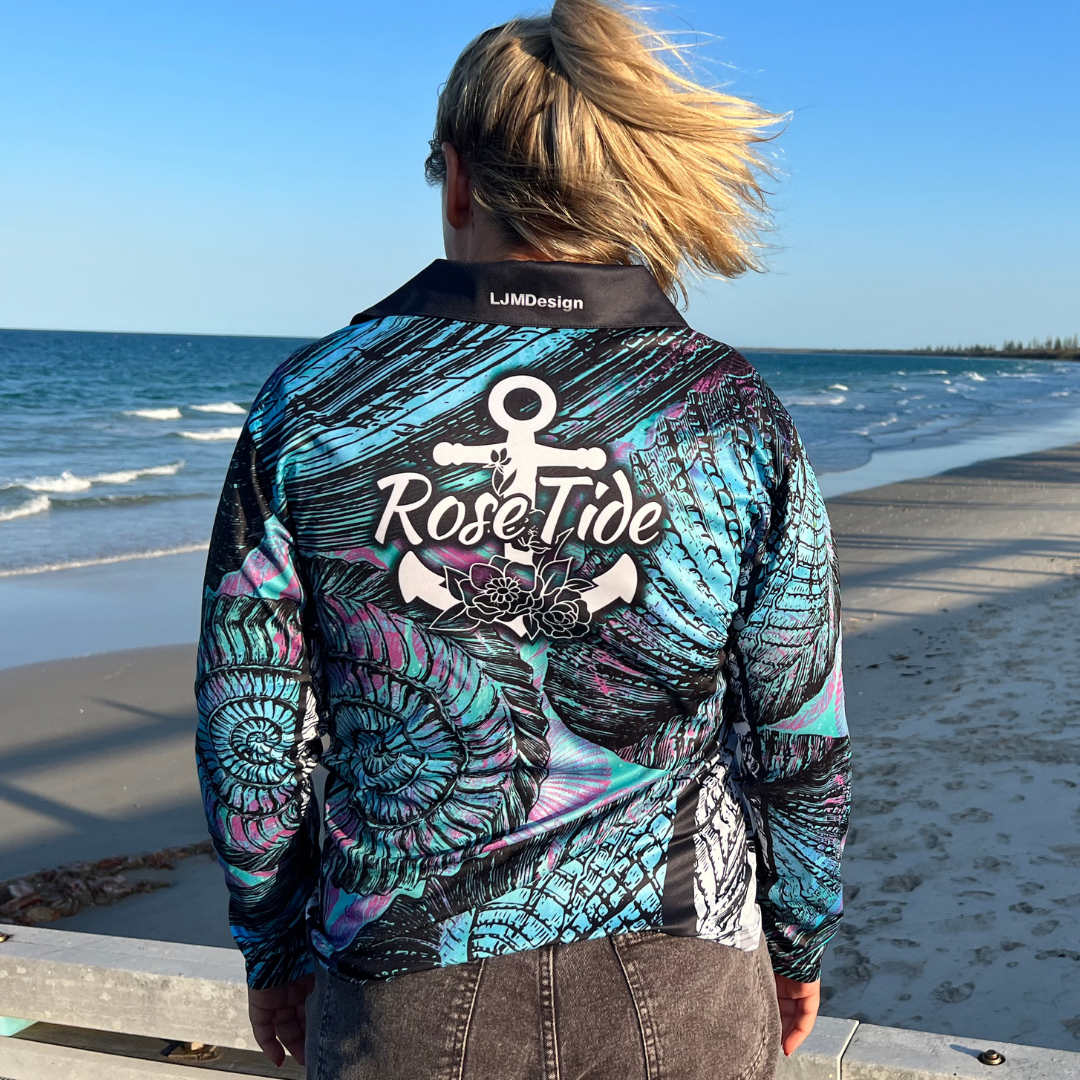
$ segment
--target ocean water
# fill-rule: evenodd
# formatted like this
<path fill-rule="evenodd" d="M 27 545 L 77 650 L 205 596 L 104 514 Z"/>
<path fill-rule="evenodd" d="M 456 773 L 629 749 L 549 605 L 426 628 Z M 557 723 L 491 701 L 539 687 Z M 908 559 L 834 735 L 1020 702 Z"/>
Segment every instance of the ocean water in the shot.
<path fill-rule="evenodd" d="M 120 558 L 136 553 L 192 550 L 206 543 L 230 454 L 250 403 L 271 371 L 303 342 L 285 339 L 22 331 L 0 331 L 0 573 Z"/>
<path fill-rule="evenodd" d="M 269 373 L 303 342 L 291 339 L 21 331 L 0 331 L 0 576 L 11 578 L 38 571 L 199 549 L 206 543 L 229 456 L 250 403 Z M 773 352 L 747 353 L 793 414 L 827 494 L 935 471 L 969 461 L 1080 440 L 1080 363 Z"/>

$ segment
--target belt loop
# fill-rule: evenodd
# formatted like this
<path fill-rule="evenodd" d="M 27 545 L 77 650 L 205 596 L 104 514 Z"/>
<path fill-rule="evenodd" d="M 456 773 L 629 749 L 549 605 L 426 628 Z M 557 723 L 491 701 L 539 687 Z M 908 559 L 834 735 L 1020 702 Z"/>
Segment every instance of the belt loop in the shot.
<path fill-rule="evenodd" d="M 560 1080 L 560 1073 L 555 1001 L 554 944 L 540 948 L 538 952 L 540 987 L 541 1026 L 545 1065 L 545 1080 Z"/>

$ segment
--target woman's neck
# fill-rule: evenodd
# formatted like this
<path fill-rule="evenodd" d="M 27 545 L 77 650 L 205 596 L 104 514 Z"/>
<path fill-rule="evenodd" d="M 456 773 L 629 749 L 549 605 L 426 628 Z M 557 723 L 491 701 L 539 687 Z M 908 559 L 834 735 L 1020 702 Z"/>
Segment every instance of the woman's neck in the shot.
<path fill-rule="evenodd" d="M 488 213 L 473 201 L 467 219 L 460 227 L 454 228 L 444 219 L 444 244 L 447 258 L 453 261 L 468 262 L 526 261 L 551 261 L 548 257 L 532 248 L 523 241 L 509 238 Z"/>

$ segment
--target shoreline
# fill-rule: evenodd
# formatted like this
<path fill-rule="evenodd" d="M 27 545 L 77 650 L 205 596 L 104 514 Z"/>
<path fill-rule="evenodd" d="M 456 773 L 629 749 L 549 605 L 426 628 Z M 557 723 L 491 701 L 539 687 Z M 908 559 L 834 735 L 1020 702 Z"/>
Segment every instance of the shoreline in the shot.
<path fill-rule="evenodd" d="M 202 581 L 206 559 L 205 548 L 189 552 L 90 564 L 53 571 L 13 575 L 0 580 L 0 608 L 6 616 L 0 623 L 0 673 L 22 666 L 148 646 L 166 646 L 193 643 L 198 637 Z"/>
<path fill-rule="evenodd" d="M 202 578 L 208 544 L 204 542 L 180 547 L 0 570 L 0 608 L 10 615 L 0 626 L 0 672 L 25 664 L 101 654 L 135 647 L 189 643 L 197 640 Z M 1005 435 L 980 436 L 948 445 L 878 450 L 865 465 L 844 471 L 819 473 L 819 485 L 827 501 L 891 484 L 934 478 L 963 467 L 1006 461 L 1015 456 L 1050 451 L 1080 442 L 1080 412 L 1079 408 L 1055 424 Z"/>
<path fill-rule="evenodd" d="M 955 442 L 873 450 L 869 461 L 849 469 L 816 473 L 820 489 L 826 499 L 900 482 L 928 478 L 966 466 L 1067 447 L 1080 441 L 1080 410 L 1080 406 L 1050 425 L 1001 433 L 979 434 Z M 0 590 L 5 582 L 38 575 L 94 568 L 206 552 L 209 546 L 209 539 L 168 548 L 126 552 L 113 555 L 0 569 Z M 827 352 L 823 350 L 784 350 L 790 352 Z"/>
<path fill-rule="evenodd" d="M 175 548 L 166 548 L 70 561 L 0 570 L 0 579 L 21 577 L 53 572 L 111 565 L 128 562 L 207 551 L 209 546 L 208 542 L 181 545 Z"/>
<path fill-rule="evenodd" d="M 958 442 L 875 451 L 867 463 L 854 469 L 818 474 L 819 486 L 826 500 L 895 483 L 931 478 L 961 468 L 1008 459 L 1033 453 L 1058 450 L 1080 442 L 1080 409 L 1075 409 L 1052 424 L 1005 433 L 975 436 Z"/>

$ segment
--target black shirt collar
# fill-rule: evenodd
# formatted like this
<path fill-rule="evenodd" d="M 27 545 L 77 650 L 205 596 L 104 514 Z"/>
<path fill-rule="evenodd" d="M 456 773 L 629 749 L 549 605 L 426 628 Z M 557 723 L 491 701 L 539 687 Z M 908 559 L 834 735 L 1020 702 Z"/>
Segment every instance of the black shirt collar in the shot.
<path fill-rule="evenodd" d="M 486 263 L 464 263 L 438 259 L 389 297 L 352 318 L 352 325 L 385 316 L 408 315 L 432 316 L 468 322 L 524 326 L 583 328 L 596 327 L 683 327 L 688 325 L 645 267 L 623 265 L 510 261 Z"/>

